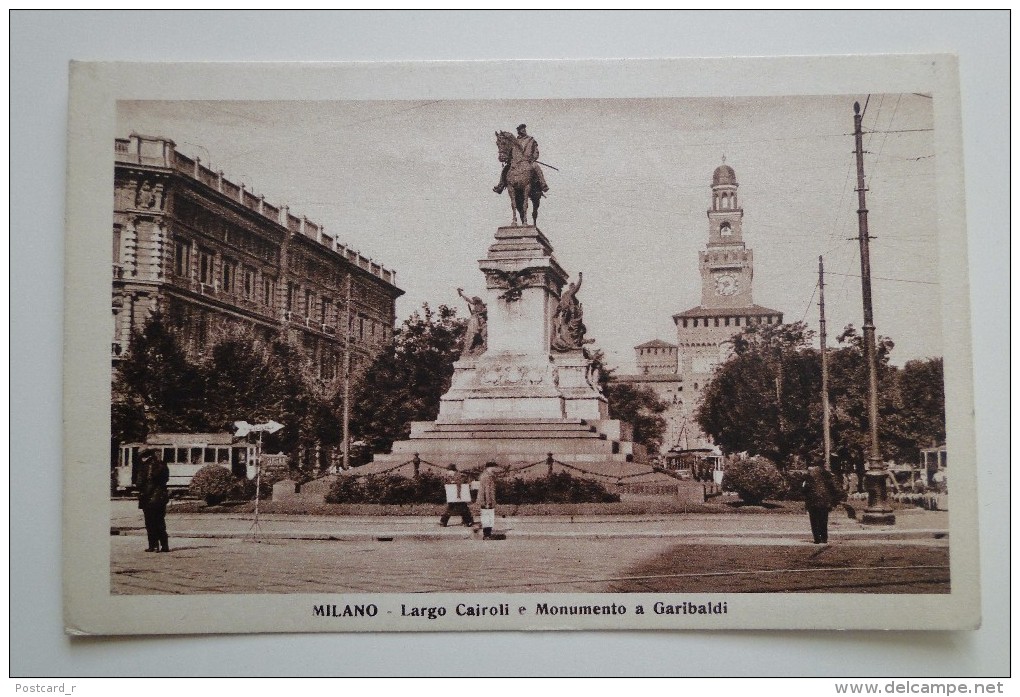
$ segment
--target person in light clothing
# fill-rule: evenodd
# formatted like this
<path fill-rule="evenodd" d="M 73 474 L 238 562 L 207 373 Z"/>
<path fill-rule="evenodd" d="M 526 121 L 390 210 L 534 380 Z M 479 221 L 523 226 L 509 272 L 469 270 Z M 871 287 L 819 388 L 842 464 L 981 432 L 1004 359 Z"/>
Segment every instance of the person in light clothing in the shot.
<path fill-rule="evenodd" d="M 486 463 L 479 480 L 478 500 L 481 510 L 481 516 L 483 539 L 491 538 L 495 518 L 496 494 L 495 488 L 497 463 L 491 461 Z"/>
<path fill-rule="evenodd" d="M 470 499 L 469 494 L 466 500 L 464 496 L 464 485 L 468 483 L 467 478 L 464 474 L 457 471 L 456 465 L 451 463 L 447 468 L 445 485 L 447 506 L 446 510 L 440 519 L 440 525 L 446 527 L 451 516 L 460 516 L 464 525 L 470 527 L 474 524 L 468 503 Z"/>

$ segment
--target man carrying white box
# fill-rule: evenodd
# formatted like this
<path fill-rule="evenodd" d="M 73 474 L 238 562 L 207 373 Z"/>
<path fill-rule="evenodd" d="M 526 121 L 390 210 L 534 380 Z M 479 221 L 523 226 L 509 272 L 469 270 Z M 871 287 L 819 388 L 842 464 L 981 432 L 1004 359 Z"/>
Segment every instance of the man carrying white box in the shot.
<path fill-rule="evenodd" d="M 472 527 L 474 522 L 469 506 L 471 499 L 471 487 L 467 477 L 463 474 L 457 471 L 457 466 L 452 463 L 447 466 L 445 489 L 447 508 L 440 520 L 440 525 L 446 527 L 450 518 L 455 515 L 459 515 L 465 526 Z"/>

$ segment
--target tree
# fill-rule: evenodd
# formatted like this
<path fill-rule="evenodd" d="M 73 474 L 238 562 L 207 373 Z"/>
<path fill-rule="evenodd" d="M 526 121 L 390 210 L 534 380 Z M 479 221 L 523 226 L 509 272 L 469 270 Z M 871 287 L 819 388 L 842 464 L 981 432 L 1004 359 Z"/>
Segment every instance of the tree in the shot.
<path fill-rule="evenodd" d="M 735 337 L 733 355 L 719 367 L 704 392 L 701 404 L 695 416 L 704 431 L 727 453 L 745 452 L 752 455 L 762 455 L 783 469 L 795 458 L 815 457 L 820 435 L 820 362 L 816 351 L 809 347 L 812 334 L 802 322 L 788 325 L 753 325 Z"/>
<path fill-rule="evenodd" d="M 281 335 L 264 341 L 248 326 L 236 326 L 220 334 L 202 363 L 192 363 L 161 315 L 155 312 L 142 332 L 133 336 L 131 350 L 119 366 L 113 387 L 112 413 L 114 449 L 120 442 L 143 441 L 150 432 L 229 431 L 234 421 L 245 420 L 254 423 L 276 420 L 286 428 L 264 437 L 264 451 L 290 452 L 292 465 L 299 465 L 296 459 L 301 447 L 332 446 L 341 442 L 341 428 L 334 405 L 339 385 L 320 382 L 309 360 Z"/>
<path fill-rule="evenodd" d="M 697 417 L 703 429 L 725 452 L 763 455 L 785 470 L 793 461 L 821 462 L 823 458 L 820 368 L 820 353 L 810 346 L 811 334 L 802 324 L 752 326 L 734 339 L 734 355 L 719 367 L 706 389 Z M 907 362 L 902 370 L 889 363 L 894 342 L 887 337 L 877 337 L 879 436 L 881 458 L 914 462 L 919 448 L 945 437 L 944 398 L 941 358 Z M 868 406 L 868 369 L 864 357 L 863 337 L 849 324 L 837 339 L 839 345 L 829 352 L 829 397 L 831 409 L 832 461 L 835 471 L 856 471 L 862 479 L 870 450 Z"/>
<path fill-rule="evenodd" d="M 666 426 L 666 421 L 661 415 L 669 406 L 660 399 L 652 388 L 645 386 L 638 386 L 627 383 L 615 382 L 610 375 L 604 390 L 608 403 L 609 418 L 627 422 L 633 427 L 633 442 L 644 445 L 651 454 L 659 451 Z"/>
<path fill-rule="evenodd" d="M 928 359 L 907 361 L 898 374 L 901 409 L 902 426 L 905 434 L 912 442 L 915 450 L 946 441 L 944 373 L 943 358 L 928 358 Z"/>
<path fill-rule="evenodd" d="M 114 437 L 119 436 L 124 440 L 143 440 L 150 432 L 184 432 L 202 430 L 206 425 L 203 404 L 205 397 L 204 374 L 200 367 L 192 363 L 160 313 L 152 313 L 141 332 L 133 333 L 130 351 L 120 364 L 114 381 L 112 413 Z"/>
<path fill-rule="evenodd" d="M 438 415 L 441 396 L 449 389 L 454 371 L 454 362 L 459 358 L 466 321 L 457 317 L 456 310 L 444 305 L 433 311 L 426 302 L 421 310 L 413 313 L 395 333 L 390 345 L 379 353 L 366 372 L 352 399 L 352 429 L 376 452 L 389 451 L 394 441 L 409 437 L 411 421 L 434 421 Z"/>
<path fill-rule="evenodd" d="M 830 352 L 830 387 L 832 451 L 833 469 L 838 472 L 856 472 L 861 488 L 871 447 L 869 417 L 869 370 L 865 358 L 863 338 L 853 325 L 848 325 L 836 339 L 841 346 Z M 880 336 L 876 340 L 876 358 L 878 383 L 879 443 L 881 459 L 896 459 L 902 452 L 905 444 L 899 421 L 901 403 L 897 382 L 897 368 L 890 364 L 890 355 L 896 344 L 889 338 Z M 909 460 L 916 459 L 916 451 Z"/>

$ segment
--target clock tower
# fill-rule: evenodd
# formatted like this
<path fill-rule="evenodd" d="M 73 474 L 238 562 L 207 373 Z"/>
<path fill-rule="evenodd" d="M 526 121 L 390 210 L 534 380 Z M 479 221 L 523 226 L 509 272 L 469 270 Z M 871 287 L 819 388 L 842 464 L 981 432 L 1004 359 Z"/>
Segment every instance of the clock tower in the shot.
<path fill-rule="evenodd" d="M 733 337 L 751 325 L 782 324 L 782 312 L 754 304 L 752 293 L 753 269 L 753 253 L 745 245 L 742 226 L 744 212 L 739 203 L 737 178 L 733 169 L 724 160 L 712 175 L 710 207 L 707 212 L 709 233 L 705 250 L 699 253 L 699 267 L 702 283 L 700 305 L 673 316 L 677 331 L 678 374 L 684 386 L 685 401 L 691 418 L 700 403 L 702 392 L 711 379 L 716 367 L 730 356 Z M 688 440 L 709 448 L 711 442 L 693 426 L 696 436 Z"/>
<path fill-rule="evenodd" d="M 742 224 L 743 212 L 738 199 L 738 185 L 734 170 L 726 164 L 723 157 L 723 163 L 713 173 L 711 207 L 707 212 L 709 224 L 709 237 L 706 249 L 699 254 L 699 264 L 702 281 L 701 306 L 707 308 L 738 308 L 752 305 L 753 253 L 746 248 L 742 235 Z"/>

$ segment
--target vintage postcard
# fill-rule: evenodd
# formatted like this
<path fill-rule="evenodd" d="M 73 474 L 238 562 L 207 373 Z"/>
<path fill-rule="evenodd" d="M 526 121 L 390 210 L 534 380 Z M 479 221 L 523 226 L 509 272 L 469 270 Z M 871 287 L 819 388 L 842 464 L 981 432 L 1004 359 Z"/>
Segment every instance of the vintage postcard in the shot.
<path fill-rule="evenodd" d="M 980 626 L 973 409 L 959 96 L 955 58 L 938 55 L 752 59 L 353 64 L 74 64 L 71 71 L 66 278 L 64 575 L 66 631 L 78 635 L 261 632 L 632 629 L 966 629 Z"/>

